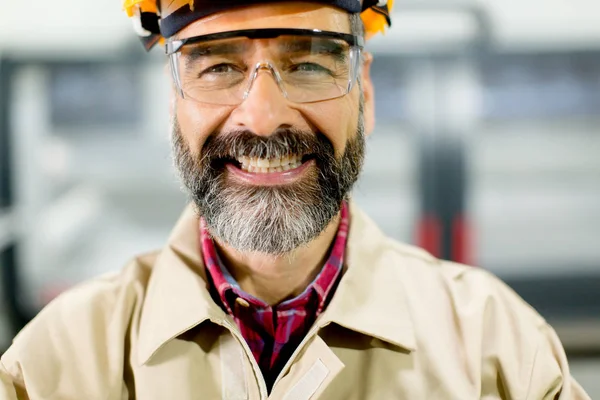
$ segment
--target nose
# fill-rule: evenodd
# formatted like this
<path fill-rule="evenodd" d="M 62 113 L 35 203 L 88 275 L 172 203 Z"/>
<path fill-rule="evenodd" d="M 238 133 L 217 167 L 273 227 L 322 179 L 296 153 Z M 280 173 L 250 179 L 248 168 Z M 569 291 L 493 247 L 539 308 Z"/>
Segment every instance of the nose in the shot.
<path fill-rule="evenodd" d="M 268 69 L 259 69 L 258 74 L 254 80 L 244 101 L 232 113 L 233 123 L 240 129 L 246 129 L 257 135 L 268 136 L 278 129 L 284 128 L 288 128 L 294 125 L 294 121 L 297 117 L 296 113 L 290 106 L 288 102 L 285 98 L 274 77 Z"/>

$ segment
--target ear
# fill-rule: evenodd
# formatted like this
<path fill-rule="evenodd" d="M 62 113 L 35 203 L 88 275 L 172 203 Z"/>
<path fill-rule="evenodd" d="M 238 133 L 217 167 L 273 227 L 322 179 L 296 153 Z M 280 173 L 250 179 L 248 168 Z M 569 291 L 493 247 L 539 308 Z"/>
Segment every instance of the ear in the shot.
<path fill-rule="evenodd" d="M 361 76 L 362 89 L 364 98 L 364 113 L 365 135 L 367 136 L 371 134 L 374 129 L 375 123 L 375 106 L 374 89 L 370 74 L 370 69 L 373 59 L 372 54 L 365 52 L 363 55 L 364 60 L 363 62 Z"/>

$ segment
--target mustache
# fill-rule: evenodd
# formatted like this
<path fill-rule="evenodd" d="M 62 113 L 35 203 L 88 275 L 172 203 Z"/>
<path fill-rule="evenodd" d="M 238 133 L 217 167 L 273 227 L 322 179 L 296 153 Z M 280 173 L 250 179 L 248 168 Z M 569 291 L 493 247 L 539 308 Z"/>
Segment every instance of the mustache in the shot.
<path fill-rule="evenodd" d="M 208 137 L 203 146 L 201 155 L 202 163 L 209 163 L 219 160 L 234 160 L 244 157 L 271 159 L 281 158 L 292 155 L 296 155 L 301 157 L 330 158 L 334 153 L 333 144 L 321 133 L 314 133 L 292 128 L 280 128 L 268 136 L 261 136 L 247 130 L 242 130 L 225 133 L 213 134 Z"/>

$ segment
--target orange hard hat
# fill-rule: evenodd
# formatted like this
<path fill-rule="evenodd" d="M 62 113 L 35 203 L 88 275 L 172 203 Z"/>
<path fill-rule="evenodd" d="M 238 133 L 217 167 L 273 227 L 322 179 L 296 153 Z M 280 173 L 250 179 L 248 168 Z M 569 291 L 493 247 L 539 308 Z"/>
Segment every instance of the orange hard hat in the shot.
<path fill-rule="evenodd" d="M 266 3 L 278 0 L 124 0 L 123 8 L 132 19 L 136 32 L 148 50 L 165 38 L 169 38 L 194 21 L 217 12 L 236 7 L 253 4 Z M 352 13 L 360 13 L 365 29 L 367 39 L 380 32 L 384 31 L 386 26 L 391 26 L 390 12 L 393 4 L 393 0 L 312 0 L 310 1 L 326 4 L 340 8 Z"/>

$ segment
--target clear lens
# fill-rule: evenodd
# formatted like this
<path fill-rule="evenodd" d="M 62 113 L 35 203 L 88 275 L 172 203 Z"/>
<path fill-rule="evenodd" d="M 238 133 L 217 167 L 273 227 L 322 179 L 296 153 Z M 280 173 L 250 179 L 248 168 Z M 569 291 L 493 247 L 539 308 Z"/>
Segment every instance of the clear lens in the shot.
<path fill-rule="evenodd" d="M 291 101 L 301 103 L 322 101 L 343 96 L 351 90 L 358 70 L 359 48 L 351 46 L 342 40 L 328 38 L 299 36 L 281 36 L 273 39 L 251 39 L 240 37 L 185 45 L 179 51 L 171 55 L 171 64 L 175 80 L 183 96 L 201 102 L 214 104 L 233 105 L 240 104 L 247 95 L 258 73 L 263 69 L 270 71 L 285 97 Z"/>

